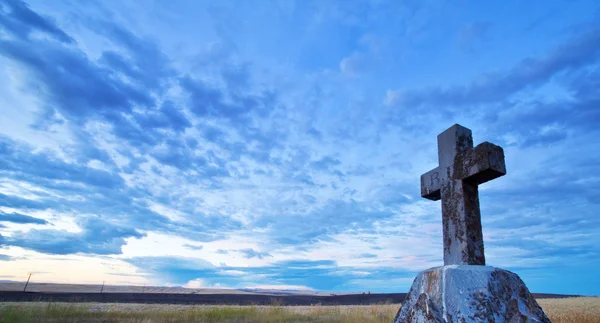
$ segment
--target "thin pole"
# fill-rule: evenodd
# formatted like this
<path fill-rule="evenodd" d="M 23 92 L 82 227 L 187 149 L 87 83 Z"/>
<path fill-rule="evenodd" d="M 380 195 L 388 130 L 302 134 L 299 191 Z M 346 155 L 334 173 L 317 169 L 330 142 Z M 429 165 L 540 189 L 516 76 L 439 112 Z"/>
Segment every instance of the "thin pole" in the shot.
<path fill-rule="evenodd" d="M 103 289 L 104 287 L 105 281 L 103 281 L 101 289 L 101 293 L 103 293 Z"/>
<path fill-rule="evenodd" d="M 31 277 L 32 273 L 29 273 L 29 275 L 27 281 L 23 290 L 23 292 L 25 292 Z"/>

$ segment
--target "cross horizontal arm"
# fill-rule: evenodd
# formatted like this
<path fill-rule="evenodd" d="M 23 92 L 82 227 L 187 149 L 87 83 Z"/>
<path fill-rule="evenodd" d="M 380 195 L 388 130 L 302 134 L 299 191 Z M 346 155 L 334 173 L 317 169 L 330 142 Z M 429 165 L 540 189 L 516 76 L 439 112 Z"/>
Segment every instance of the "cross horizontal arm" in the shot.
<path fill-rule="evenodd" d="M 454 178 L 461 179 L 474 184 L 481 184 L 491 180 L 502 176 L 506 174 L 506 169 L 503 148 L 488 142 L 483 142 L 470 151 L 455 160 Z"/>
<path fill-rule="evenodd" d="M 436 168 L 426 173 L 421 176 L 421 196 L 428 199 L 436 201 L 441 199 L 441 175 L 439 169 L 441 168 L 437 167 Z"/>

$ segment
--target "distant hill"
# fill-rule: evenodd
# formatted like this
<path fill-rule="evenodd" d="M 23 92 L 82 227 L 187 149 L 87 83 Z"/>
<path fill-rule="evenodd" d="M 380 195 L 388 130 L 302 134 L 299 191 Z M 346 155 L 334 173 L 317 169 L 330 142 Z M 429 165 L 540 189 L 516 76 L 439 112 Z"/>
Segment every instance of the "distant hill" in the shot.
<path fill-rule="evenodd" d="M 100 284 L 66 284 L 48 283 L 30 282 L 27 287 L 27 292 L 43 292 L 47 293 L 51 292 L 66 293 L 98 293 L 102 291 L 105 293 L 154 293 L 177 294 L 254 294 L 279 296 L 288 295 L 334 295 L 337 293 L 322 292 L 306 290 L 294 290 L 288 289 L 284 290 L 251 288 L 243 289 L 221 289 L 199 288 L 186 288 L 179 286 L 154 286 L 120 285 L 104 285 L 104 287 Z M 25 284 L 24 282 L 8 281 L 0 281 L 0 291 L 23 291 Z"/>

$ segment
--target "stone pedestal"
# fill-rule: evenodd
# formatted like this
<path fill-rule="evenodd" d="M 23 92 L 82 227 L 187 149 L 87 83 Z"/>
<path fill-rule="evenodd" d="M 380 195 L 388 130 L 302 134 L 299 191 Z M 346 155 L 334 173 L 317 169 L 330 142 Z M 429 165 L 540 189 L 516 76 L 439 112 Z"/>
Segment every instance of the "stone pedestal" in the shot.
<path fill-rule="evenodd" d="M 458 265 L 451 265 L 440 267 L 432 268 L 419 273 L 414 282 L 393 323 L 460 322 L 513 323 L 528 322 L 550 322 L 521 279 L 514 273 L 504 270 L 488 266 Z"/>

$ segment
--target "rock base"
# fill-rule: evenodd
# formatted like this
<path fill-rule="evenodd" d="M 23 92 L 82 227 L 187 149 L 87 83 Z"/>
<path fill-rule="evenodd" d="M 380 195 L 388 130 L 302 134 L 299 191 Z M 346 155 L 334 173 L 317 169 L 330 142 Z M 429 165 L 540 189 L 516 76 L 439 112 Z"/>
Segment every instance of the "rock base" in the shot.
<path fill-rule="evenodd" d="M 519 276 L 509 271 L 487 266 L 462 266 L 453 265 L 433 268 L 420 272 L 414 282 L 393 323 L 466 322 L 505 322 L 509 323 L 532 322 L 550 322 Z"/>

